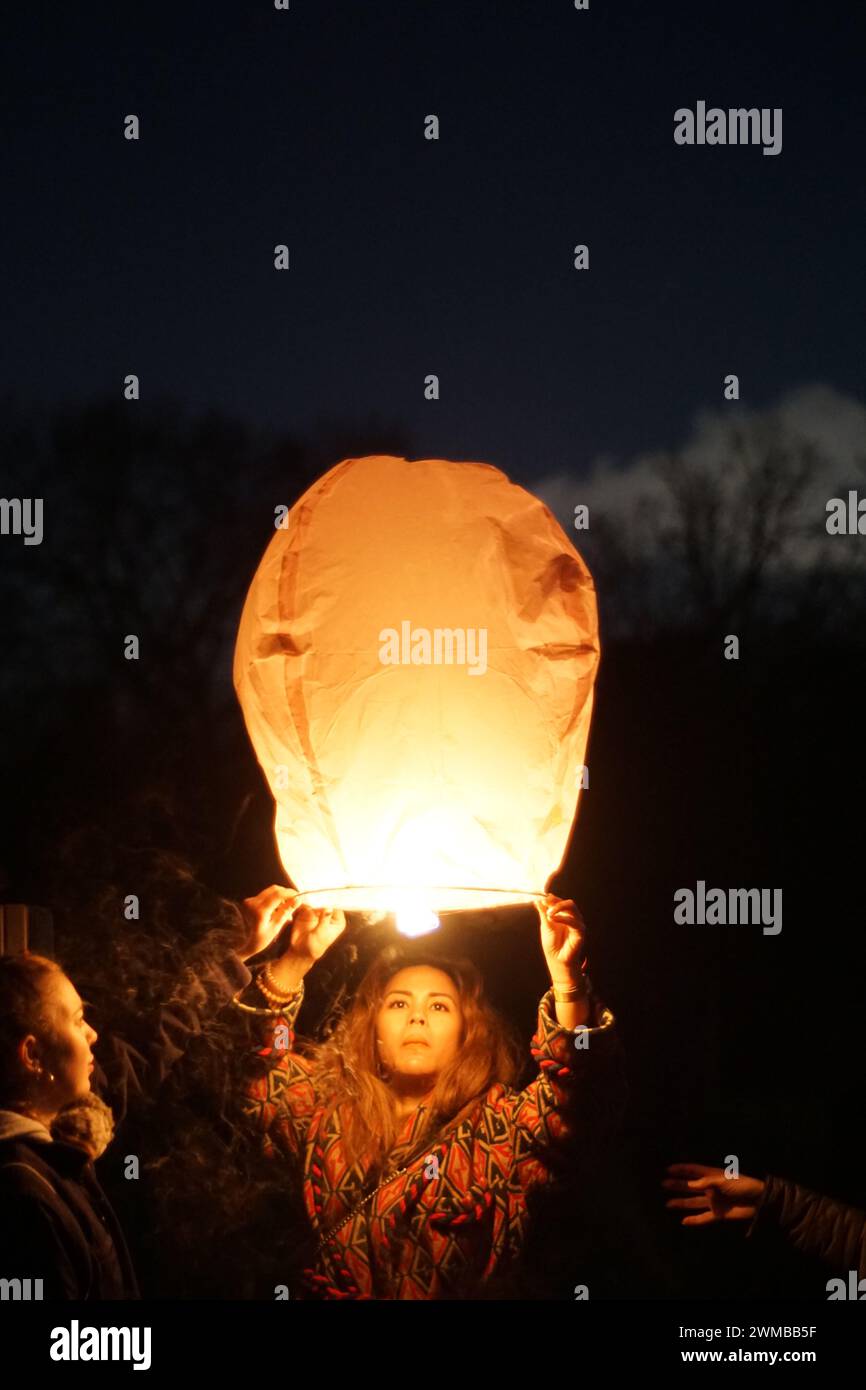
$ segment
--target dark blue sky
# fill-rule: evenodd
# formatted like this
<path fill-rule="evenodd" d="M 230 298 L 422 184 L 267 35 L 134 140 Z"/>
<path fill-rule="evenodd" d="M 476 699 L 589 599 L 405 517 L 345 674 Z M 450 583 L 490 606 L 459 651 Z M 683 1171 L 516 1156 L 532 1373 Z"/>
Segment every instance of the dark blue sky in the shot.
<path fill-rule="evenodd" d="M 815 380 L 863 396 L 864 26 L 860 5 L 794 3 L 666 4 L 593 2 L 579 13 L 569 0 L 292 4 L 285 14 L 264 0 L 238 4 L 16 5 L 5 39 L 2 387 L 48 402 L 119 392 L 125 372 L 138 372 L 145 397 L 168 392 L 195 407 L 212 403 L 257 422 L 312 432 L 319 417 L 394 420 L 412 430 L 417 455 L 483 459 L 519 476 L 584 470 L 595 454 L 623 455 L 679 442 L 696 408 L 721 405 L 722 377 L 735 370 L 746 406 L 763 407 L 782 391 Z M 756 147 L 678 147 L 673 140 L 674 110 L 698 102 L 783 109 L 783 149 L 775 158 Z M 141 141 L 123 140 L 122 118 L 133 111 L 142 119 Z M 290 247 L 291 270 L 280 275 L 271 263 L 277 241 Z M 572 246 L 590 245 L 591 271 L 572 269 Z M 442 400 L 424 402 L 423 377 L 440 374 Z M 427 113 L 441 118 L 439 142 L 422 138 Z"/>

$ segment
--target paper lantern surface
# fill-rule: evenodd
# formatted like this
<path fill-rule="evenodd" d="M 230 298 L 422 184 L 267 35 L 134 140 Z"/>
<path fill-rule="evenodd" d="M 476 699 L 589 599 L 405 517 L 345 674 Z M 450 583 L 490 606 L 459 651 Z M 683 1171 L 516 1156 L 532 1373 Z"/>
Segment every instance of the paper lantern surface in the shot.
<path fill-rule="evenodd" d="M 234 681 L 250 736 L 276 801 L 275 833 L 283 866 L 297 888 L 343 908 L 389 911 L 408 903 L 439 911 L 526 901 L 540 892 L 563 859 L 579 796 L 599 654 L 596 595 L 588 568 L 546 506 L 495 468 L 477 463 L 375 456 L 342 461 L 312 485 L 276 530 L 247 593 L 235 650 Z"/>

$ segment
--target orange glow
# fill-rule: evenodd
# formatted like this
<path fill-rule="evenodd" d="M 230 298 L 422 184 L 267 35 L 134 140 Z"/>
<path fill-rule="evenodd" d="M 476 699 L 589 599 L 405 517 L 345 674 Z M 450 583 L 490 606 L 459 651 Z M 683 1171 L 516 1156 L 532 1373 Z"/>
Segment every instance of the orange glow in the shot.
<path fill-rule="evenodd" d="M 276 530 L 246 596 L 235 652 L 234 681 L 252 742 L 276 800 L 275 830 L 282 863 L 298 890 L 317 890 L 330 905 L 363 910 L 397 910 L 416 932 L 439 911 L 530 900 L 562 862 L 578 800 L 599 657 L 596 599 L 591 575 L 548 508 L 498 470 L 484 464 L 374 456 L 343 461 L 314 483 Z"/>

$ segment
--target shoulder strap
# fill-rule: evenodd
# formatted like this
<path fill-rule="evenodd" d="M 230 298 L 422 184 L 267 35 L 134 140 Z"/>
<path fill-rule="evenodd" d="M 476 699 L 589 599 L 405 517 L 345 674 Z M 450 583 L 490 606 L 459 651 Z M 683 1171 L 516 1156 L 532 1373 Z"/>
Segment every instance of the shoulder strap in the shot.
<path fill-rule="evenodd" d="M 460 1112 L 442 1125 L 437 1132 L 422 1135 L 418 1142 L 406 1157 L 401 1167 L 387 1175 L 360 1200 L 353 1207 L 349 1212 L 323 1234 L 319 1242 L 319 1250 L 328 1242 L 333 1234 L 344 1225 L 382 1189 L 396 1177 L 407 1169 L 421 1156 L 437 1145 L 452 1128 L 456 1128 L 464 1117 L 469 1106 L 464 1106 Z"/>

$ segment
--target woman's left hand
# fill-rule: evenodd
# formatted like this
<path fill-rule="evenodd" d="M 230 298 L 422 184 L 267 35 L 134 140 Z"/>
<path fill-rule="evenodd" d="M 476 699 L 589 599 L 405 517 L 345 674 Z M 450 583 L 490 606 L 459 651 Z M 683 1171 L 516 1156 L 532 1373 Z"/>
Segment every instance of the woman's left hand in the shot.
<path fill-rule="evenodd" d="M 584 951 L 585 923 L 573 900 L 563 900 L 553 894 L 547 893 L 544 904 L 536 904 L 539 913 L 542 947 L 552 981 L 556 983 L 570 983 L 579 979 Z"/>

